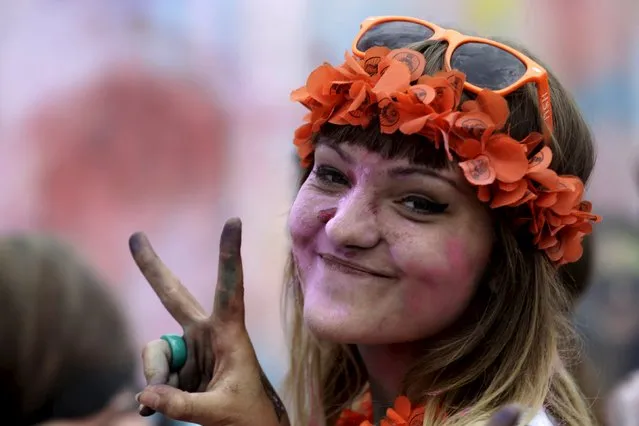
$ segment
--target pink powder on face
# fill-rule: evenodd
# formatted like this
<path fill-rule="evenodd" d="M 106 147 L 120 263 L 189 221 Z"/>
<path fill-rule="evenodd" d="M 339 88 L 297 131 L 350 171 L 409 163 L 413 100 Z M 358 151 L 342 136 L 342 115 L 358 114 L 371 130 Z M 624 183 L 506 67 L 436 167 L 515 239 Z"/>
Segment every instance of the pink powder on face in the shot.
<path fill-rule="evenodd" d="M 292 206 L 288 223 L 289 231 L 292 241 L 292 252 L 296 262 L 302 283 L 304 286 L 305 279 L 309 271 L 313 269 L 314 262 L 316 261 L 317 241 L 318 236 L 322 231 L 326 224 L 336 213 L 335 202 L 333 199 L 307 191 L 301 191 Z"/>
<path fill-rule="evenodd" d="M 407 267 L 404 272 L 420 279 L 420 285 L 414 285 L 410 287 L 404 296 L 404 302 L 409 314 L 417 315 L 424 309 L 425 303 L 434 292 L 447 291 L 446 286 L 450 284 L 450 292 L 458 292 L 464 284 L 474 279 L 467 254 L 466 245 L 462 239 L 455 237 L 444 241 L 443 248 L 445 253 L 444 262 L 416 262 Z"/>
<path fill-rule="evenodd" d="M 293 253 L 304 298 L 304 320 L 315 334 L 329 340 L 353 343 L 381 344 L 410 342 L 434 335 L 455 320 L 465 308 L 475 289 L 477 276 L 485 260 L 482 253 L 491 247 L 483 231 L 481 211 L 471 212 L 473 206 L 445 184 L 433 180 L 423 185 L 430 196 L 455 205 L 448 214 L 422 221 L 410 220 L 397 203 L 405 194 L 421 188 L 419 180 L 407 185 L 390 179 L 389 169 L 408 166 L 405 160 L 385 159 L 358 147 L 344 146 L 353 164 L 344 164 L 339 156 L 322 147 L 317 152 L 323 162 L 334 165 L 349 179 L 349 185 L 325 186 L 313 176 L 301 187 L 291 209 L 288 222 Z M 329 268 L 321 257 L 328 254 L 376 269 L 387 271 L 391 279 L 368 277 L 352 277 Z"/>
<path fill-rule="evenodd" d="M 327 209 L 324 209 L 319 212 L 317 218 L 318 216 L 319 221 L 323 223 L 326 223 L 332 219 L 335 215 L 337 211 L 337 208 L 331 208 Z"/>
<path fill-rule="evenodd" d="M 326 203 L 322 198 L 316 195 L 311 195 L 304 197 L 297 197 L 291 209 L 289 217 L 289 231 L 295 242 L 300 240 L 306 241 L 314 236 L 324 224 L 319 221 L 320 212 L 330 210 L 327 205 L 322 209 L 322 204 Z"/>

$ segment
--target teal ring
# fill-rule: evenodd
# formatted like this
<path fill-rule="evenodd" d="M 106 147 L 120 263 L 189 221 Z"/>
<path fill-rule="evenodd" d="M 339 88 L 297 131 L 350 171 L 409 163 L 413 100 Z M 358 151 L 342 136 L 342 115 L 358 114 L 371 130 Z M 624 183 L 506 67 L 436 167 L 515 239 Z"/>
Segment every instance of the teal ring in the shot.
<path fill-rule="evenodd" d="M 185 364 L 187 359 L 187 346 L 185 341 L 182 336 L 171 334 L 161 335 L 161 339 L 167 342 L 169 346 L 171 354 L 170 371 L 175 372 L 179 371 Z"/>

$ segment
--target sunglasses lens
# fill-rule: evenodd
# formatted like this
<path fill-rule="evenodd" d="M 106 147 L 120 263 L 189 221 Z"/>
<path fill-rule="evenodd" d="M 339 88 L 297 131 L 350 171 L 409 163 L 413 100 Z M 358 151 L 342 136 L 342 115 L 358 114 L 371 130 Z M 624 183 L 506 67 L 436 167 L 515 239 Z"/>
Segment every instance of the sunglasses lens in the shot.
<path fill-rule="evenodd" d="M 405 21 L 389 21 L 373 26 L 366 31 L 357 43 L 357 49 L 361 51 L 365 51 L 369 48 L 379 46 L 386 47 L 390 49 L 397 49 L 413 43 L 424 41 L 432 37 L 434 31 L 428 27 L 417 23 Z"/>
<path fill-rule="evenodd" d="M 483 43 L 470 42 L 461 45 L 455 49 L 451 58 L 451 68 L 461 71 L 466 75 L 467 82 L 479 87 L 492 90 L 497 90 L 504 89 L 512 85 L 522 78 L 527 69 L 526 65 L 515 56 L 507 51 L 491 45 Z"/>

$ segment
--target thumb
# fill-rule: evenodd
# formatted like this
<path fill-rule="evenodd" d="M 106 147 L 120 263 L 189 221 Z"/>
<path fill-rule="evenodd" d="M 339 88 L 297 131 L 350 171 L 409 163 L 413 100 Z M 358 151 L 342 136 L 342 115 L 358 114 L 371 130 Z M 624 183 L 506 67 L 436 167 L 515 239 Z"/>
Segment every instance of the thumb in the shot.
<path fill-rule="evenodd" d="M 516 426 L 521 418 L 522 412 L 521 408 L 516 405 L 509 405 L 502 408 L 493 415 L 489 420 L 487 426 Z"/>
<path fill-rule="evenodd" d="M 211 417 L 211 404 L 201 400 L 202 393 L 188 393 L 167 385 L 153 385 L 144 389 L 137 397 L 139 403 L 170 418 L 175 420 L 199 424 L 206 420 L 210 421 Z"/>

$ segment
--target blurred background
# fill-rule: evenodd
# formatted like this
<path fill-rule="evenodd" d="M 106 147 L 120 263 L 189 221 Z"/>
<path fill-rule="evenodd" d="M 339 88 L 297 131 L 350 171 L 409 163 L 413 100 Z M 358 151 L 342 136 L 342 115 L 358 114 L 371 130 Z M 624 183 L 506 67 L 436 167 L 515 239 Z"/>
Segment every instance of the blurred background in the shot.
<path fill-rule="evenodd" d="M 363 18 L 373 15 L 411 15 L 491 36 L 502 36 L 518 41 L 540 56 L 572 92 L 589 120 L 598 142 L 599 161 L 588 191 L 598 213 L 604 214 L 591 289 L 578 310 L 586 347 L 603 368 L 601 381 L 608 386 L 626 372 L 639 367 L 639 231 L 639 48 L 638 3 L 633 0 L 345 0 L 232 0 L 68 0 L 0 0 L 0 230 L 47 230 L 75 244 L 109 281 L 129 315 L 138 346 L 165 333 L 180 331 L 156 298 L 130 258 L 126 241 L 131 233 L 145 230 L 162 258 L 201 301 L 212 301 L 219 232 L 226 217 L 239 216 L 245 221 L 243 248 L 249 330 L 267 374 L 278 384 L 283 375 L 285 354 L 279 315 L 279 294 L 287 247 L 286 218 L 297 180 L 292 134 L 304 111 L 288 101 L 289 91 L 303 84 L 309 71 L 324 60 L 340 63 Z"/>

